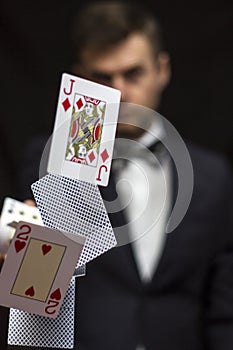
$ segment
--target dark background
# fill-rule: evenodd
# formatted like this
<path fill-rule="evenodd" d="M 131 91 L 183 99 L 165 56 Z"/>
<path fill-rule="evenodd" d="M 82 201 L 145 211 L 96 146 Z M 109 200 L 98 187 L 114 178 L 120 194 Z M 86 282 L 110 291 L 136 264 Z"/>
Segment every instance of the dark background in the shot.
<path fill-rule="evenodd" d="M 0 144 L 1 178 L 1 199 L 6 193 L 17 197 L 18 193 L 16 174 L 21 153 L 30 138 L 37 134 L 48 133 L 52 130 L 59 86 L 61 73 L 65 71 L 70 72 L 71 55 L 70 50 L 70 24 L 73 12 L 79 10 L 82 2 L 78 0 L 63 0 L 17 1 L 2 1 L 0 11 L 0 70 L 1 76 L 0 83 L 1 109 L 0 125 L 1 139 Z M 165 45 L 171 56 L 173 75 L 171 83 L 164 95 L 160 112 L 173 123 L 182 136 L 190 139 L 210 149 L 228 154 L 232 146 L 232 95 L 232 16 L 232 2 L 226 0 L 220 1 L 202 1 L 198 0 L 194 2 L 159 0 L 153 4 L 148 3 L 152 11 L 156 13 L 161 22 L 164 33 Z"/>
<path fill-rule="evenodd" d="M 71 59 L 69 34 L 72 15 L 73 11 L 78 11 L 81 4 L 81 0 L 60 0 L 20 1 L 10 1 L 0 2 L 0 70 L 1 76 L 0 83 L 1 109 L 0 124 L 0 207 L 4 196 L 9 195 L 18 198 L 19 192 L 19 187 L 17 182 L 21 156 L 24 148 L 32 137 L 41 133 L 50 133 L 52 129 L 54 118 L 61 73 L 65 71 L 70 72 Z M 164 95 L 160 112 L 173 123 L 183 137 L 187 138 L 211 150 L 225 154 L 230 157 L 232 149 L 232 57 L 232 1 L 204 1 L 196 0 L 195 2 L 181 1 L 158 0 L 151 4 L 147 1 L 152 11 L 156 13 L 161 22 L 164 33 L 165 45 L 171 56 L 173 75 L 171 83 Z M 2 349 L 2 338 L 6 331 L 3 325 L 5 317 L 1 309 L 1 325 L 0 344 Z"/>

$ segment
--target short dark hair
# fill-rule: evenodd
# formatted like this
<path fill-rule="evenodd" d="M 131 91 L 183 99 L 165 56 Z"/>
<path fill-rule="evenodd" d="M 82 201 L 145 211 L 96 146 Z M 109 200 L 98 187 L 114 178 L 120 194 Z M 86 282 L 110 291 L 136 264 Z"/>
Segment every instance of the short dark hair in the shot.
<path fill-rule="evenodd" d="M 74 19 L 72 30 L 73 54 L 73 58 L 76 62 L 80 62 L 83 50 L 90 50 L 94 52 L 99 52 L 116 44 L 127 38 L 131 33 L 139 32 L 148 37 L 155 56 L 162 50 L 162 42 L 160 26 L 157 19 L 140 5 L 134 3 L 112 2 L 90 3 L 83 8 Z"/>

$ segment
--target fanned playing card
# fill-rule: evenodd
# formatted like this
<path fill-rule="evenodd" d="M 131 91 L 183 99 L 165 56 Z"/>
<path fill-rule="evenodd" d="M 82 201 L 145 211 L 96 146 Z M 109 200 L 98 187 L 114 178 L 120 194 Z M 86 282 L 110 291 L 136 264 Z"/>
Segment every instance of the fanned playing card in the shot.
<path fill-rule="evenodd" d="M 120 99 L 120 91 L 66 74 L 63 74 L 52 141 L 49 158 L 48 169 L 49 174 L 32 185 L 32 190 L 43 221 L 44 226 L 68 232 L 72 234 L 80 234 L 87 238 L 76 267 L 76 274 L 81 274 L 85 269 L 85 264 L 116 245 L 116 239 L 97 185 L 107 186 L 109 178 Z M 31 346 L 41 346 L 63 348 L 72 348 L 74 340 L 74 309 L 75 287 L 73 278 L 58 317 L 54 319 L 47 318 L 11 308 L 8 338 L 8 344 Z M 26 334 L 20 332 L 24 323 L 30 323 Z M 61 328 L 66 337 L 59 337 Z M 43 328 L 46 328 L 47 337 L 44 336 Z M 33 290 L 29 289 L 25 290 L 30 294 Z"/>
<path fill-rule="evenodd" d="M 54 318 L 58 315 L 62 302 L 71 279 L 78 259 L 82 251 L 85 240 L 83 236 L 71 234 L 25 222 L 19 222 L 13 239 L 8 251 L 6 260 L 3 266 L 0 276 L 0 304 L 9 307 L 17 308 L 32 313 Z"/>
<path fill-rule="evenodd" d="M 115 89 L 67 74 L 63 74 L 58 102 L 56 117 L 49 158 L 48 169 L 48 173 L 58 175 L 74 178 L 104 186 L 107 186 L 109 178 L 113 149 L 118 116 L 120 99 L 120 91 Z"/>
<path fill-rule="evenodd" d="M 74 234 L 78 233 L 86 237 L 85 245 L 78 262 L 77 267 L 84 265 L 113 247 L 117 244 L 115 236 L 105 207 L 98 186 L 84 181 L 67 178 L 63 176 L 49 174 L 44 177 L 33 184 L 31 188 L 45 226 L 63 230 Z"/>
<path fill-rule="evenodd" d="M 74 320 L 75 286 L 75 278 L 73 277 L 71 281 L 58 316 L 54 319 L 25 312 L 21 310 L 11 308 L 9 317 L 8 340 L 8 345 L 39 347 L 72 349 L 74 346 Z"/>

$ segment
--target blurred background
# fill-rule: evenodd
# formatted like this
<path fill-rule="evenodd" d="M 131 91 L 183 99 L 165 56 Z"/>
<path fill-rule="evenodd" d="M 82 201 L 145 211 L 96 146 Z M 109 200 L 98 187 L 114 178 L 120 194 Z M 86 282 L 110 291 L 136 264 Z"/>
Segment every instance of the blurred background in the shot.
<path fill-rule="evenodd" d="M 20 1 L 12 0 L 0 3 L 0 93 L 1 99 L 0 134 L 0 207 L 5 196 L 18 197 L 19 189 L 17 177 L 21 156 L 30 139 L 40 134 L 50 134 L 53 126 L 60 80 L 62 72 L 70 72 L 71 58 L 70 27 L 72 14 L 80 9 L 81 1 L 67 0 Z M 173 1 L 165 0 L 145 1 L 161 22 L 163 30 L 165 46 L 170 53 L 173 73 L 172 80 L 164 95 L 160 112 L 173 123 L 182 136 L 211 150 L 222 153 L 231 159 L 232 151 L 232 113 L 233 109 L 232 86 L 233 71 L 232 66 L 233 57 L 232 40 L 232 2 L 227 0 L 218 1 L 214 0 L 203 1 L 199 0 L 189 2 L 182 0 Z M 0 344 L 2 349 L 6 328 L 2 327 L 3 311 L 0 312 L 1 324 Z"/>
<path fill-rule="evenodd" d="M 0 139 L 1 183 L 0 194 L 1 200 L 6 193 L 17 197 L 18 190 L 16 177 L 20 155 L 29 139 L 39 134 L 49 134 L 52 130 L 61 75 L 62 72 L 70 72 L 71 57 L 70 46 L 70 25 L 73 12 L 78 11 L 81 5 L 81 1 L 75 0 L 41 0 L 36 2 L 23 0 L 19 1 L 1 1 L 0 16 L 0 70 L 1 74 L 0 85 L 1 106 L 0 129 L 1 135 Z M 232 43 L 232 24 L 231 19 L 232 1 L 224 0 L 220 3 L 215 0 L 189 2 L 180 0 L 173 2 L 166 0 L 159 0 L 147 5 L 156 13 L 162 25 L 166 50 L 170 51 L 173 74 L 171 83 L 164 95 L 160 112 L 173 123 L 184 138 L 188 138 L 210 149 L 230 155 L 232 145 L 232 120 L 233 100 L 231 95 L 232 89 L 232 60 L 233 56 Z"/>

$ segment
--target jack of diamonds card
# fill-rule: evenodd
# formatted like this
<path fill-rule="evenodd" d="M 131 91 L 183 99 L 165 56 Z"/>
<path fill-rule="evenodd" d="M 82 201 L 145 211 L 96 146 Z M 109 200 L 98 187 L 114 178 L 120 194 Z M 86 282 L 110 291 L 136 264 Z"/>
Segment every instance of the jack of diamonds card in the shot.
<path fill-rule="evenodd" d="M 0 276 L 0 305 L 7 306 L 48 317 L 55 318 L 58 314 L 64 297 L 85 241 L 85 237 L 78 235 L 74 235 L 56 230 L 21 221 L 17 227 L 16 232 L 8 251 L 7 257 L 2 269 Z"/>
<path fill-rule="evenodd" d="M 109 177 L 117 123 L 120 99 L 120 91 L 83 79 L 67 74 L 63 74 L 58 102 L 55 124 L 49 158 L 48 169 L 49 173 L 75 178 L 100 185 L 107 186 Z"/>

